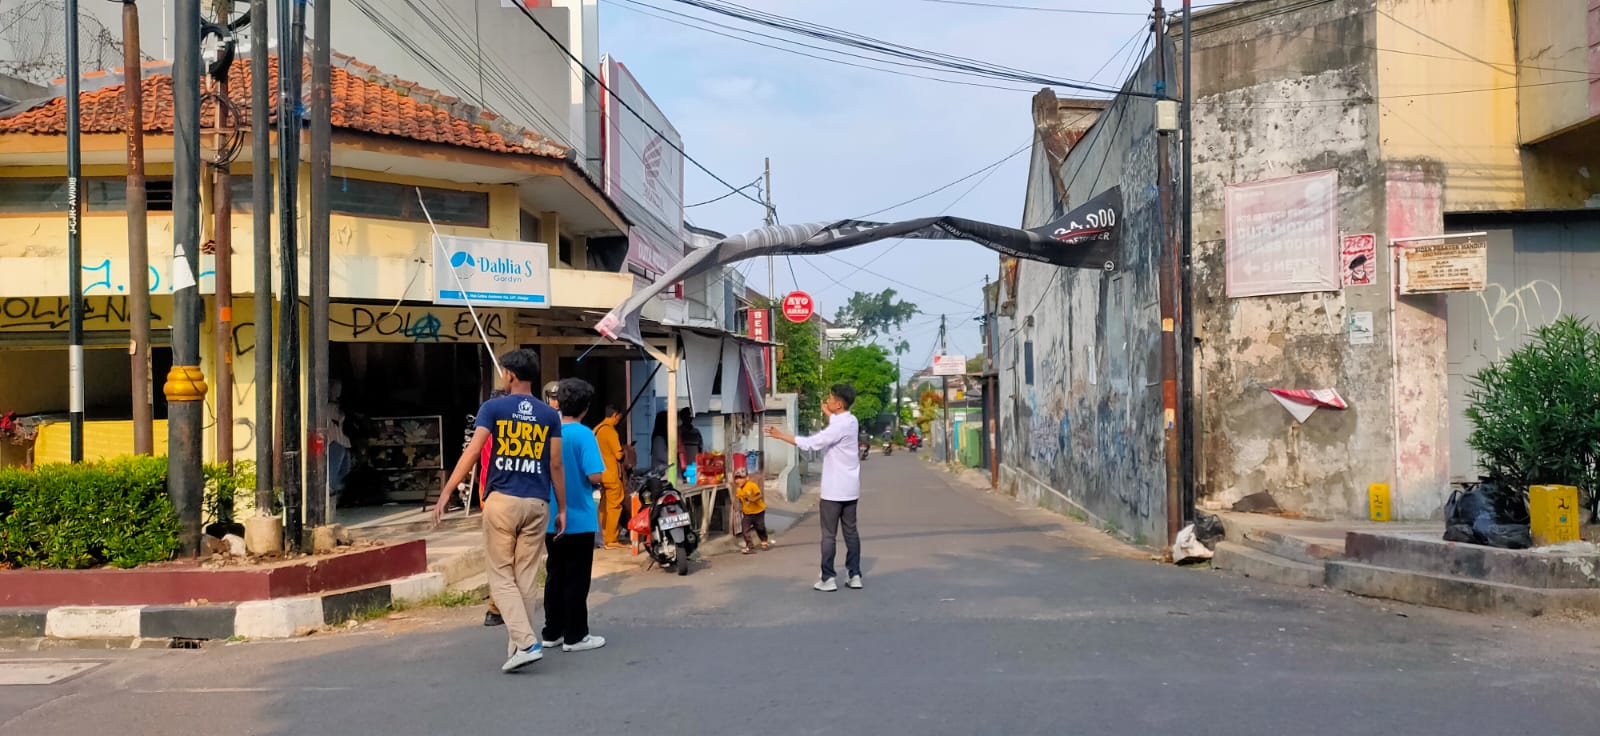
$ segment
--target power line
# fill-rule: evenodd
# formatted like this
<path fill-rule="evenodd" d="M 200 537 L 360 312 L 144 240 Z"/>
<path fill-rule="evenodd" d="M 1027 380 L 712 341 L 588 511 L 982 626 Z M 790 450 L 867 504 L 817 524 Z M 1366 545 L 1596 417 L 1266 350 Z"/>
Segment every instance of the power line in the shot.
<path fill-rule="evenodd" d="M 733 190 L 714 198 L 700 202 L 685 205 L 685 209 L 711 204 L 735 195 L 744 190 L 757 185 L 762 181 L 759 176 L 757 179 L 737 190 Z"/>
<path fill-rule="evenodd" d="M 687 153 L 647 120 L 626 100 L 618 95 L 595 72 L 591 70 L 579 59 L 521 3 L 515 3 L 515 7 L 546 36 L 548 40 L 561 50 L 564 55 L 581 69 L 583 73 L 608 93 L 615 97 L 618 103 L 631 113 L 645 126 L 660 136 L 663 142 L 680 154 L 697 168 L 724 186 L 752 202 L 765 207 L 765 203 L 751 196 L 712 171 Z"/>
<path fill-rule="evenodd" d="M 895 204 L 865 214 L 853 219 L 861 220 L 881 214 L 932 196 L 955 186 L 974 177 L 992 172 L 1006 162 L 1032 147 L 1032 140 L 1007 155 L 992 163 L 932 190 Z"/>
<path fill-rule="evenodd" d="M 1061 87 L 1108 94 L 1118 94 L 1118 90 L 1101 87 L 1076 80 L 1059 79 L 983 61 L 887 42 L 868 36 L 765 12 L 718 0 L 671 0 L 675 2 L 747 22 L 878 54 L 941 67 L 964 73 L 1004 80 Z M 1166 99 L 1161 94 L 1134 92 L 1135 96 L 1157 99 Z"/>
<path fill-rule="evenodd" d="M 921 0 L 925 2 L 982 8 L 1044 12 L 1067 14 L 1122 16 L 1135 16 L 1148 17 L 1149 13 L 1144 12 L 1093 10 L 1016 5 L 998 3 L 978 2 L 974 0 Z"/>
<path fill-rule="evenodd" d="M 1031 89 L 930 76 L 852 62 L 762 42 L 731 33 L 717 30 L 678 19 L 687 19 L 738 33 L 747 34 L 822 52 L 834 53 L 875 62 L 928 70 L 939 71 L 935 67 L 920 66 L 829 49 L 772 35 L 744 29 L 633 0 L 620 0 L 626 4 L 615 7 L 677 25 L 761 47 L 840 65 L 910 78 L 914 78 L 965 86 L 1019 92 L 1031 92 Z M 650 8 L 677 18 L 646 11 L 640 8 Z"/>

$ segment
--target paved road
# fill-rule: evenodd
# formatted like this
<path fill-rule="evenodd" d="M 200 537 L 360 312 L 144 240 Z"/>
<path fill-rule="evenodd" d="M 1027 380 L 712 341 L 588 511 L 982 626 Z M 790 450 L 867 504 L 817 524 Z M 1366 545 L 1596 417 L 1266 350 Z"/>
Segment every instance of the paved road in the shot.
<path fill-rule="evenodd" d="M 1600 733 L 1600 634 L 1584 627 L 1400 609 L 1325 592 L 1291 590 L 1084 549 L 1045 533 L 1044 516 L 964 488 L 909 457 L 873 458 L 867 468 L 868 499 L 863 505 L 867 590 L 813 593 L 816 545 L 809 519 L 766 555 L 718 557 L 686 579 L 654 572 L 609 579 L 596 597 L 595 630 L 611 637 L 611 647 L 587 654 L 552 654 L 524 675 L 500 675 L 503 634 L 478 626 L 478 610 L 436 611 L 362 633 L 184 651 L 111 652 L 97 657 L 108 664 L 50 687 L 0 687 L 0 733 L 12 736 L 43 734 L 600 734 L 1226 734 L 1507 736 Z M 58 651 L 18 656 L 95 659 L 96 653 Z"/>

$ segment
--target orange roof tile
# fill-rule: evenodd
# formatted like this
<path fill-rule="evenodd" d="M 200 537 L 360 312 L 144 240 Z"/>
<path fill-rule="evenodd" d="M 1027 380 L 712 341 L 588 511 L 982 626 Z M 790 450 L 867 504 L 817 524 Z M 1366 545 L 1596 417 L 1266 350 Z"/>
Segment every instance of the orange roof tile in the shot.
<path fill-rule="evenodd" d="M 495 115 L 410 82 L 394 79 L 349 57 L 337 54 L 331 74 L 332 122 L 333 128 L 496 152 L 564 159 L 569 149 L 534 132 L 511 126 Z M 118 84 L 80 93 L 80 122 L 82 133 L 123 133 L 126 114 L 121 101 L 123 86 Z M 173 129 L 173 97 L 171 71 L 146 74 L 143 83 L 143 128 L 148 133 L 170 133 Z M 65 98 L 58 97 L 34 108 L 0 120 L 0 133 L 66 134 Z M 249 128 L 251 72 L 248 59 L 235 60 L 231 69 L 229 96 L 244 118 L 240 127 Z M 269 60 L 272 109 L 276 112 L 278 59 L 272 55 Z M 202 107 L 202 128 L 212 126 L 216 105 L 206 102 Z M 305 88 L 309 92 L 309 67 Z"/>

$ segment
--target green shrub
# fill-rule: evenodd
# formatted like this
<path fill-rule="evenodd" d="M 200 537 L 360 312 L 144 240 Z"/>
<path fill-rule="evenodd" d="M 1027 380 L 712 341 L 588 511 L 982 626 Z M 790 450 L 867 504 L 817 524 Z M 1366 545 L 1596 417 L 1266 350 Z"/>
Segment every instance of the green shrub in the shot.
<path fill-rule="evenodd" d="M 203 503 L 203 524 L 219 523 L 230 524 L 236 522 L 236 509 L 241 499 L 246 499 L 253 493 L 256 480 L 255 465 L 253 461 L 236 461 L 231 468 L 226 464 L 210 463 L 202 465 L 205 484 Z"/>
<path fill-rule="evenodd" d="M 73 569 L 107 565 L 124 568 L 169 559 L 178 547 L 179 523 L 166 493 L 167 462 L 165 457 L 126 457 L 96 463 L 41 465 L 32 470 L 12 468 L 0 469 L 0 565 Z"/>
<path fill-rule="evenodd" d="M 1568 316 L 1537 330 L 1527 344 L 1473 376 L 1466 414 L 1473 427 L 1467 443 L 1478 453 L 1480 465 L 1488 476 L 1501 482 L 1508 492 L 1524 497 L 1530 485 L 1561 484 L 1578 486 L 1591 509 L 1600 481 L 1600 332 L 1586 321 Z"/>

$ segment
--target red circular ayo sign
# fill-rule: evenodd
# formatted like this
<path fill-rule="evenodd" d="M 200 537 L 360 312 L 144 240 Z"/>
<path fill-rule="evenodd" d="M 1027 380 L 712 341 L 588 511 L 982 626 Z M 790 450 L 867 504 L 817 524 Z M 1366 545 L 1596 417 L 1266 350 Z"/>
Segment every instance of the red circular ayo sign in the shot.
<path fill-rule="evenodd" d="M 812 298 L 806 293 L 802 291 L 793 291 L 784 298 L 782 305 L 783 315 L 790 321 L 796 323 L 806 322 L 814 313 L 814 304 Z"/>

